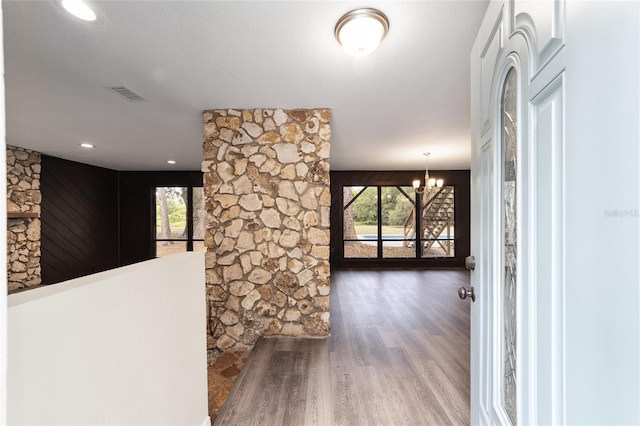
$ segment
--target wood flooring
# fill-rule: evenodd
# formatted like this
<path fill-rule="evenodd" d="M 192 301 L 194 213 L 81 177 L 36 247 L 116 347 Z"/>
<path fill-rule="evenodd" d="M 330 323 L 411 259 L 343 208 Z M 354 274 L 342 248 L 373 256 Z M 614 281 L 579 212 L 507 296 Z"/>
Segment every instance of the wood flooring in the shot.
<path fill-rule="evenodd" d="M 470 284 L 468 272 L 460 270 L 426 270 L 349 271 L 336 271 L 332 275 L 331 313 L 331 337 L 326 339 L 305 339 L 271 338 L 259 340 L 217 419 L 217 425 L 469 425 L 469 302 L 457 299 L 457 287 Z"/>

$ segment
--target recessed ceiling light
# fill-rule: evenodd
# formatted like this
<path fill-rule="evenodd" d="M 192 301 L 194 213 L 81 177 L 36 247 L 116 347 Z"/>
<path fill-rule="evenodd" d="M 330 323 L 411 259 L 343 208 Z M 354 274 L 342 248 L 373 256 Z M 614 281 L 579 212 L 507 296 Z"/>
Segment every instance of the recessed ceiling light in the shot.
<path fill-rule="evenodd" d="M 85 148 L 90 149 L 96 147 L 92 144 L 88 143 L 82 143 L 79 145 L 83 148 Z"/>
<path fill-rule="evenodd" d="M 170 164 L 176 164 L 176 161 L 174 160 L 167 160 L 167 163 Z"/>
<path fill-rule="evenodd" d="M 61 3 L 62 7 L 68 12 L 74 16 L 82 20 L 90 22 L 95 22 L 98 17 L 96 13 L 82 0 L 62 0 Z"/>
<path fill-rule="evenodd" d="M 334 33 L 336 38 L 348 54 L 358 57 L 367 55 L 373 52 L 384 38 L 389 30 L 389 21 L 385 14 L 376 9 L 368 8 L 363 8 L 350 11 L 341 17 L 336 24 Z"/>

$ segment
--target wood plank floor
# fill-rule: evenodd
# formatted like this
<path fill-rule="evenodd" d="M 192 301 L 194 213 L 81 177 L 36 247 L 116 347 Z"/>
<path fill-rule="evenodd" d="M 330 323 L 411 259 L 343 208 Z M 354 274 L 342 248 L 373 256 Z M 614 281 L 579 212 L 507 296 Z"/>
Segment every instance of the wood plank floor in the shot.
<path fill-rule="evenodd" d="M 394 270 L 390 271 L 337 271 L 332 274 L 331 315 L 332 336 L 327 339 L 300 339 L 272 338 L 259 340 L 216 421 L 216 425 L 462 425 L 469 424 L 469 302 L 458 299 L 456 291 L 462 285 L 468 286 L 469 276 L 466 271 L 448 270 L 411 271 Z"/>

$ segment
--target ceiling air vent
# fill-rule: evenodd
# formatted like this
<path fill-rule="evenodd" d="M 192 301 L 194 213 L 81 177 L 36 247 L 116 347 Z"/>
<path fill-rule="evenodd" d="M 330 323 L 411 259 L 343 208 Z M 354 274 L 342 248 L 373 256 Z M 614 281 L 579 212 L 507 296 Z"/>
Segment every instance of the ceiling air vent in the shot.
<path fill-rule="evenodd" d="M 125 98 L 130 101 L 145 101 L 147 100 L 138 94 L 123 86 L 115 86 L 113 87 L 107 87 L 107 89 L 112 91 L 117 94 L 124 97 Z"/>

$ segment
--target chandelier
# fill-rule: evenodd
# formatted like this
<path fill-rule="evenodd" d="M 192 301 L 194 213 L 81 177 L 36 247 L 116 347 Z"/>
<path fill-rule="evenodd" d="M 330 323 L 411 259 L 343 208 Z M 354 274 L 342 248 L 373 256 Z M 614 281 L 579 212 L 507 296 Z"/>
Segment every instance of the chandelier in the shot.
<path fill-rule="evenodd" d="M 441 188 L 444 183 L 443 179 L 430 178 L 429 173 L 428 157 L 432 153 L 426 152 L 422 154 L 425 156 L 425 169 L 424 186 L 421 186 L 421 182 L 419 179 L 413 180 L 412 185 L 416 193 L 420 194 L 429 193 L 433 187 Z"/>

